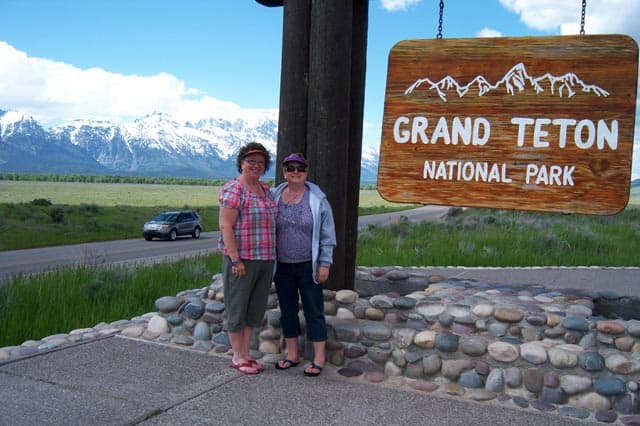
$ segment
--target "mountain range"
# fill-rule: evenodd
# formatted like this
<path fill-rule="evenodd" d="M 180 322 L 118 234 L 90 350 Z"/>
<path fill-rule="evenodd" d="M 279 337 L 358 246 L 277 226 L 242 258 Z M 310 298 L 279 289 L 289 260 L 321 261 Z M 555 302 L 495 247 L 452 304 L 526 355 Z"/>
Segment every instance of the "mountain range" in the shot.
<path fill-rule="evenodd" d="M 577 91 L 605 97 L 609 95 L 607 91 L 593 84 L 584 83 L 576 74 L 571 72 L 557 76 L 547 72 L 539 77 L 532 77 L 527 71 L 524 63 L 518 63 L 508 70 L 503 77 L 493 85 L 482 75 L 477 76 L 464 86 L 451 76 L 446 76 L 436 83 L 427 77 L 416 80 L 405 91 L 405 95 L 411 94 L 424 84 L 427 90 L 435 90 L 442 101 L 447 102 L 448 90 L 454 90 L 461 99 L 469 92 L 475 92 L 478 96 L 482 96 L 493 90 L 503 91 L 513 96 L 518 92 L 533 90 L 537 94 L 544 92 L 547 84 L 549 93 L 562 97 L 573 97 Z"/>
<path fill-rule="evenodd" d="M 76 120 L 46 129 L 33 118 L 15 111 L 0 111 L 0 172 L 57 174 L 118 175 L 185 177 L 197 177 L 219 179 L 237 176 L 236 155 L 240 147 L 249 142 L 261 142 L 276 158 L 277 130 L 277 113 L 272 111 L 243 117 L 227 118 L 214 117 L 182 122 L 165 113 L 157 112 L 129 122 L 117 123 L 94 119 Z M 377 177 L 378 153 L 373 149 L 363 148 L 361 166 L 361 182 L 375 182 Z M 272 167 L 267 176 L 275 176 Z"/>

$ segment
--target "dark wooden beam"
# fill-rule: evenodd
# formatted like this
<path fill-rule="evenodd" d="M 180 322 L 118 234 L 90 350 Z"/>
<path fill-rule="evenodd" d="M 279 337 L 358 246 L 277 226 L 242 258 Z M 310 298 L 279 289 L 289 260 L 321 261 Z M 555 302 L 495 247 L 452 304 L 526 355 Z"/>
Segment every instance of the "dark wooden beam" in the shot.
<path fill-rule="evenodd" d="M 265 6 L 270 7 L 276 7 L 283 6 L 284 0 L 256 0 L 256 2 Z"/>
<path fill-rule="evenodd" d="M 333 209 L 336 233 L 338 244 L 334 251 L 330 277 L 324 287 L 332 290 L 353 289 L 354 264 L 347 265 L 348 258 L 346 254 L 347 248 L 351 246 L 347 241 L 347 218 L 349 214 L 347 200 L 347 194 L 349 190 L 349 147 L 351 116 L 351 92 L 352 14 L 352 0 L 324 0 L 312 2 L 310 33 L 309 66 L 309 91 L 307 137 L 307 150 L 310 167 L 309 178 L 318 184 L 325 192 Z"/>
<path fill-rule="evenodd" d="M 358 230 L 358 219 L 362 142 L 362 131 L 364 111 L 366 60 L 369 0 L 353 0 L 351 53 L 350 108 L 350 115 L 347 180 L 345 184 L 344 195 L 346 199 L 345 234 L 344 242 L 345 250 L 343 254 L 345 266 L 341 289 L 354 289 Z"/>
<path fill-rule="evenodd" d="M 292 152 L 299 152 L 307 155 L 308 88 L 309 84 L 309 33 L 310 17 L 312 0 L 285 0 L 283 15 L 283 40 L 279 108 L 277 154 L 278 166 L 276 170 L 276 182 L 280 183 L 283 179 L 282 169 L 278 164 Z"/>

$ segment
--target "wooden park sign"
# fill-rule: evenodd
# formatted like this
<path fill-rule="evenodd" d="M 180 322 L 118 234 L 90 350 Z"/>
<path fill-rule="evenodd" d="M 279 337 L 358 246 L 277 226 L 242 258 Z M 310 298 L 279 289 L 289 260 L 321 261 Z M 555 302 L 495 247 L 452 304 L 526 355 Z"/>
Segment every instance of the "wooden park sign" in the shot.
<path fill-rule="evenodd" d="M 633 39 L 619 34 L 543 37 L 418 40 L 401 41 L 392 48 L 389 58 L 377 188 L 385 200 L 399 202 L 595 214 L 616 214 L 626 206 L 629 196 L 638 69 L 638 48 Z"/>

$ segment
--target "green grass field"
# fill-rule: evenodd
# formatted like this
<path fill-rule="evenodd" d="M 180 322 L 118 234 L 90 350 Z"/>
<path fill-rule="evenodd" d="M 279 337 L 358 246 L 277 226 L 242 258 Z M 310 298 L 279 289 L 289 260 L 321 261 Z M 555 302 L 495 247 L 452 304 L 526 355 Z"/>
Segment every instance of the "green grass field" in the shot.
<path fill-rule="evenodd" d="M 16 181 L 0 180 L 0 204 L 11 203 L 28 203 L 35 199 L 42 198 L 50 200 L 54 204 L 66 204 L 70 205 L 95 204 L 102 206 L 116 206 L 120 205 L 133 206 L 170 206 L 177 207 L 184 206 L 199 207 L 217 205 L 217 199 L 220 187 L 216 186 L 181 185 L 139 184 L 121 184 L 31 181 Z M 385 201 L 376 190 L 372 189 L 360 190 L 360 208 L 381 207 L 399 209 L 408 207 L 407 205 Z M 629 205 L 640 205 L 640 187 L 631 189 Z"/>
<path fill-rule="evenodd" d="M 50 200 L 54 204 L 66 204 L 70 205 L 95 204 L 102 206 L 114 206 L 121 205 L 141 207 L 146 206 L 171 206 L 178 207 L 187 205 L 194 208 L 199 207 L 217 205 L 217 199 L 220 187 L 216 186 L 181 185 L 137 184 L 116 184 L 65 182 L 19 181 L 0 180 L 0 204 L 11 203 L 28 203 L 35 199 L 42 198 Z M 389 207 L 402 208 L 406 205 L 388 202 L 381 198 L 376 190 L 360 190 L 360 207 Z"/>
<path fill-rule="evenodd" d="M 0 241 L 0 250 L 9 250 L 141 237 L 143 223 L 162 210 L 194 209 L 199 212 L 203 220 L 205 232 L 218 230 L 218 215 L 217 198 L 220 187 L 216 186 L 112 183 L 96 183 L 0 180 L 0 232 L 4 236 Z M 415 207 L 415 205 L 393 203 L 383 200 L 375 189 L 364 189 L 360 191 L 359 215 L 363 215 L 394 211 Z M 630 205 L 637 206 L 640 201 L 640 188 L 635 188 L 632 192 Z"/>
<path fill-rule="evenodd" d="M 0 182 L 0 203 L 25 203 L 40 198 L 48 199 L 54 204 L 66 204 L 70 205 L 89 204 L 96 204 L 102 206 L 110 206 L 123 205 L 140 207 L 147 206 L 178 206 L 189 205 L 195 207 L 216 205 L 219 187 L 191 185 L 122 184 L 62 182 L 22 181 L 4 181 Z"/>

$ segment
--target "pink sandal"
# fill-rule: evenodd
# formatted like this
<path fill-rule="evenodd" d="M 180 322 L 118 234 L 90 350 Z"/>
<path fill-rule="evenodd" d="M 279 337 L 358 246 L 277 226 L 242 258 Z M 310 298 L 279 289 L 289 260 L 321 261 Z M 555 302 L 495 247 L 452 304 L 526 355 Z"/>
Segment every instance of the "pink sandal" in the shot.
<path fill-rule="evenodd" d="M 264 366 L 257 362 L 256 360 L 252 359 L 247 362 L 251 365 L 251 366 L 259 372 L 265 371 L 264 370 Z"/>
<path fill-rule="evenodd" d="M 253 366 L 251 362 L 234 363 L 233 360 L 229 366 L 232 368 L 237 370 L 242 373 L 246 375 L 254 375 L 259 373 L 259 370 Z"/>

